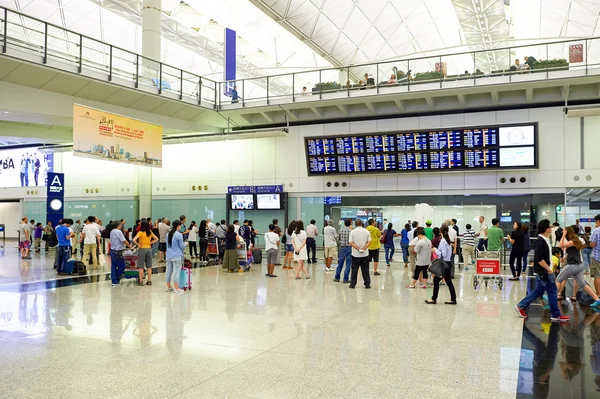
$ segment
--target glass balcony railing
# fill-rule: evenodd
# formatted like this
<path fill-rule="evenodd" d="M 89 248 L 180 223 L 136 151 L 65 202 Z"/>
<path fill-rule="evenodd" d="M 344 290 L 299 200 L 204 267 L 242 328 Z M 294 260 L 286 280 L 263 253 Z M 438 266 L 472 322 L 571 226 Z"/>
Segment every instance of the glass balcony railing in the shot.
<path fill-rule="evenodd" d="M 32 62 L 37 62 L 61 69 L 193 104 L 213 109 L 235 109 L 239 107 L 274 105 L 323 99 L 334 99 L 464 87 L 580 77 L 592 75 L 600 76 L 600 37 L 575 39 L 539 44 L 531 44 L 414 58 L 300 72 L 223 82 L 217 82 L 100 41 L 0 6 L 0 49 L 4 54 Z"/>

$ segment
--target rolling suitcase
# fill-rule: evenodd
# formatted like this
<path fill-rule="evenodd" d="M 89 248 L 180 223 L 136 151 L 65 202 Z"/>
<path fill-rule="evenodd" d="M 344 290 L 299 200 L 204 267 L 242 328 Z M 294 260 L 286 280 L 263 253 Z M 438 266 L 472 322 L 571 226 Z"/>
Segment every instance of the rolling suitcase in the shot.
<path fill-rule="evenodd" d="M 80 261 L 75 261 L 74 267 L 73 270 L 73 274 L 76 274 L 82 276 L 82 275 L 86 275 L 87 273 L 86 267 L 84 263 Z"/>
<path fill-rule="evenodd" d="M 69 275 L 73 274 L 74 268 L 75 268 L 75 264 L 77 261 L 73 259 L 69 259 L 71 260 L 68 260 L 62 269 L 60 274 L 63 275 Z"/>
<path fill-rule="evenodd" d="M 183 289 L 184 290 L 191 290 L 192 288 L 192 270 L 191 268 L 183 267 L 181 270 L 179 280 L 179 288 Z"/>
<path fill-rule="evenodd" d="M 262 250 L 260 249 L 253 249 L 252 251 L 253 263 L 256 264 L 261 264 L 262 262 Z"/>

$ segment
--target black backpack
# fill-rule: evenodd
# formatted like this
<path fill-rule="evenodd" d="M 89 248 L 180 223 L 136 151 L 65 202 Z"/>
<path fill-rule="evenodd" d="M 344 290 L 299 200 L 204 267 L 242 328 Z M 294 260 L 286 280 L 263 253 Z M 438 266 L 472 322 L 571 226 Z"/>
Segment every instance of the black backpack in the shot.
<path fill-rule="evenodd" d="M 113 229 L 117 227 L 116 226 L 115 224 L 110 224 L 105 227 L 101 234 L 101 238 L 108 239 L 110 239 L 110 234 Z"/>

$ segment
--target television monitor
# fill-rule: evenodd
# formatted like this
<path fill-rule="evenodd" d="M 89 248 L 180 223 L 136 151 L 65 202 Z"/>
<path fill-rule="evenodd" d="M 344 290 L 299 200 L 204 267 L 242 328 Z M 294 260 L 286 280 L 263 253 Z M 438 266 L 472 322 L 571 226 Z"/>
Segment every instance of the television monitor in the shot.
<path fill-rule="evenodd" d="M 236 195 L 231 195 L 231 210 L 248 210 L 255 209 L 254 202 L 254 195 L 250 194 L 240 194 Z"/>
<path fill-rule="evenodd" d="M 257 194 L 257 209 L 262 210 L 270 210 L 268 209 L 276 210 L 281 209 L 281 194 L 277 193 L 272 194 Z"/>

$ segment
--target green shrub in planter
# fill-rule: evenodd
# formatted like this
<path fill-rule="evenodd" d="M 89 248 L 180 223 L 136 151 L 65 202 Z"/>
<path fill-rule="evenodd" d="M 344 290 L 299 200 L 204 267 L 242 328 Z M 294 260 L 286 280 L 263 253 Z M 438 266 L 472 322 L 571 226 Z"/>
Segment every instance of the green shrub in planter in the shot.
<path fill-rule="evenodd" d="M 565 70 L 569 70 L 569 64 L 566 59 L 555 59 L 551 60 L 540 60 L 535 63 L 532 70 L 544 70 L 548 69 Z"/>
<path fill-rule="evenodd" d="M 317 90 L 318 91 L 328 91 L 337 90 L 341 89 L 342 85 L 337 82 L 324 82 L 322 83 L 318 83 L 314 86 Z"/>
<path fill-rule="evenodd" d="M 439 80 L 443 78 L 443 74 L 441 72 L 433 71 L 429 71 L 431 72 L 426 72 L 416 73 L 415 77 L 414 77 L 413 81 L 434 80 Z"/>

